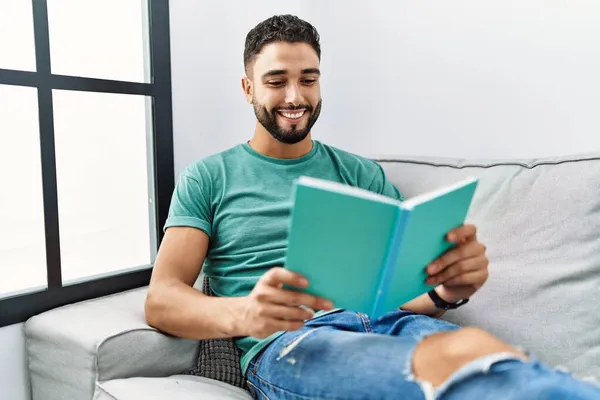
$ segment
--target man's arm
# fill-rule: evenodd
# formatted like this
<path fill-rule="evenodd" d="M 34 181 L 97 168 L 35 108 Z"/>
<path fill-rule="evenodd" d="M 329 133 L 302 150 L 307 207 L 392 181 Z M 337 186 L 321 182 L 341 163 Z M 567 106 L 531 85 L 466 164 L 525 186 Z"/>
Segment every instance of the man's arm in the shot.
<path fill-rule="evenodd" d="M 406 311 L 411 311 L 417 314 L 427 315 L 436 318 L 440 318 L 445 312 L 445 310 L 441 310 L 437 308 L 431 299 L 428 294 L 424 294 L 406 303 L 399 308 Z"/>
<path fill-rule="evenodd" d="M 208 249 L 209 239 L 205 232 L 198 229 L 186 227 L 173 227 L 167 229 L 155 262 L 145 305 L 145 315 L 149 324 L 163 331 L 176 336 L 193 339 L 221 338 L 234 336 L 239 333 L 236 327 L 236 319 L 239 299 L 210 297 L 192 287 L 199 276 Z"/>
<path fill-rule="evenodd" d="M 301 329 L 305 320 L 312 318 L 314 313 L 311 309 L 331 309 L 333 305 L 323 299 L 296 291 L 283 289 L 284 284 L 299 287 L 306 287 L 309 283 L 298 274 L 280 267 L 273 267 L 261 277 L 250 294 L 243 297 L 214 297 L 208 296 L 195 289 L 193 285 L 200 273 L 208 249 L 209 239 L 205 232 L 195 228 L 183 227 L 173 227 L 167 229 L 156 260 L 145 305 L 146 320 L 149 324 L 160 330 L 178 337 L 200 340 L 244 336 L 263 338 L 277 331 Z M 311 308 L 307 310 L 298 306 L 305 306 Z"/>

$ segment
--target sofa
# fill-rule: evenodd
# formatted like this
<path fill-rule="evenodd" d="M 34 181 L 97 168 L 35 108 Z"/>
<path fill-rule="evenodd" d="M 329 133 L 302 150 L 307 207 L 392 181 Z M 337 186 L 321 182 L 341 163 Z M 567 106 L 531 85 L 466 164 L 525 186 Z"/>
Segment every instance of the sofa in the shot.
<path fill-rule="evenodd" d="M 389 156 L 371 157 L 382 165 L 389 178 L 408 197 L 467 176 L 478 176 L 480 182 L 467 219 L 478 227 L 478 238 L 487 245 L 490 276 L 488 281 L 466 306 L 446 313 L 443 318 L 463 326 L 478 326 L 515 345 L 529 350 L 543 361 L 583 379 L 600 379 L 600 152 L 552 158 L 488 160 Z M 33 400 L 96 399 L 249 399 L 253 397 L 246 387 L 237 367 L 237 354 L 230 340 L 212 341 L 194 341 L 169 336 L 147 325 L 143 308 L 147 287 L 137 289 L 62 307 L 34 316 L 25 325 L 28 364 Z M 202 275 L 196 285 L 197 290 L 207 290 Z"/>

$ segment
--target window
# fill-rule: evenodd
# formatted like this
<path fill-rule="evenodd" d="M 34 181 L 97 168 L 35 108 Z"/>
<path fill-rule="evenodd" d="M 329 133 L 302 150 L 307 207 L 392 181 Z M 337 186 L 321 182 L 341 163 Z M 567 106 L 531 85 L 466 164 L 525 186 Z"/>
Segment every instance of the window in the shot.
<path fill-rule="evenodd" d="M 48 0 L 48 15 L 51 65 L 53 74 L 94 77 L 124 81 L 146 82 L 147 34 L 145 12 L 146 8 L 141 0 L 104 0 L 95 2 L 76 0 Z"/>
<path fill-rule="evenodd" d="M 147 96 L 55 90 L 53 94 L 55 143 L 62 278 L 63 284 L 88 277 L 151 264 L 151 228 L 154 200 L 149 190 L 149 181 L 152 177 L 152 167 L 148 163 L 148 156 L 151 151 L 151 137 L 147 139 Z"/>
<path fill-rule="evenodd" d="M 0 2 L 0 68 L 21 70 L 34 71 L 36 63 L 35 59 L 34 36 L 32 12 L 32 1 L 6 0 Z"/>
<path fill-rule="evenodd" d="M 37 92 L 35 88 L 18 86 L 0 85 L 0 275 L 0 293 L 7 294 L 33 288 L 45 288 L 47 284 L 46 275 L 46 257 L 40 148 Z"/>
<path fill-rule="evenodd" d="M 36 314 L 58 306 L 146 285 L 160 241 L 174 184 L 168 0 L 82 2 L 78 0 L 10 0 L 0 4 L 0 327 L 23 321 Z"/>

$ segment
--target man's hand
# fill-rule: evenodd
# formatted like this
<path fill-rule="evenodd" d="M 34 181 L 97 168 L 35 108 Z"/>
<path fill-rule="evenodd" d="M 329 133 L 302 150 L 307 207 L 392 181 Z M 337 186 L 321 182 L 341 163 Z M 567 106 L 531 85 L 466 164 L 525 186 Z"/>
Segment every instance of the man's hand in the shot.
<path fill-rule="evenodd" d="M 489 262 L 486 256 L 486 246 L 478 241 L 476 235 L 476 227 L 472 225 L 464 225 L 449 232 L 447 236 L 448 241 L 456 243 L 456 247 L 447 252 L 427 267 L 428 278 L 427 283 L 431 285 L 442 284 L 435 289 L 439 296 L 447 302 L 455 302 L 471 296 L 482 287 L 488 278 L 488 266 Z"/>
<path fill-rule="evenodd" d="M 238 324 L 237 332 L 243 332 L 245 336 L 264 338 L 278 331 L 299 329 L 304 325 L 304 321 L 314 316 L 314 309 L 323 310 L 333 309 L 333 305 L 327 300 L 297 291 L 283 289 L 284 284 L 301 288 L 308 287 L 308 281 L 300 275 L 281 267 L 273 267 L 261 277 L 252 291 L 248 296 L 240 298 L 241 314 Z M 301 308 L 298 306 L 305 306 L 310 309 Z"/>

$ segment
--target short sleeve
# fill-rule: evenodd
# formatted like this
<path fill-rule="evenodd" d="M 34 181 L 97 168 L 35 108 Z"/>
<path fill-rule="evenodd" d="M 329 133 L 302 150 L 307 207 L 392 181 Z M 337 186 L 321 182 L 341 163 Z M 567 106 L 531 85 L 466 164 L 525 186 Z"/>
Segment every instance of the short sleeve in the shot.
<path fill-rule="evenodd" d="M 369 190 L 377 193 L 402 201 L 406 199 L 404 197 L 395 185 L 388 180 L 383 169 L 381 165 L 377 164 L 378 168 L 376 173 L 369 187 Z"/>
<path fill-rule="evenodd" d="M 193 227 L 202 230 L 210 237 L 211 231 L 212 215 L 209 196 L 211 192 L 210 183 L 207 179 L 198 179 L 183 172 L 179 178 L 176 184 L 171 200 L 168 217 L 165 224 L 164 231 L 169 227 L 180 226 Z"/>

